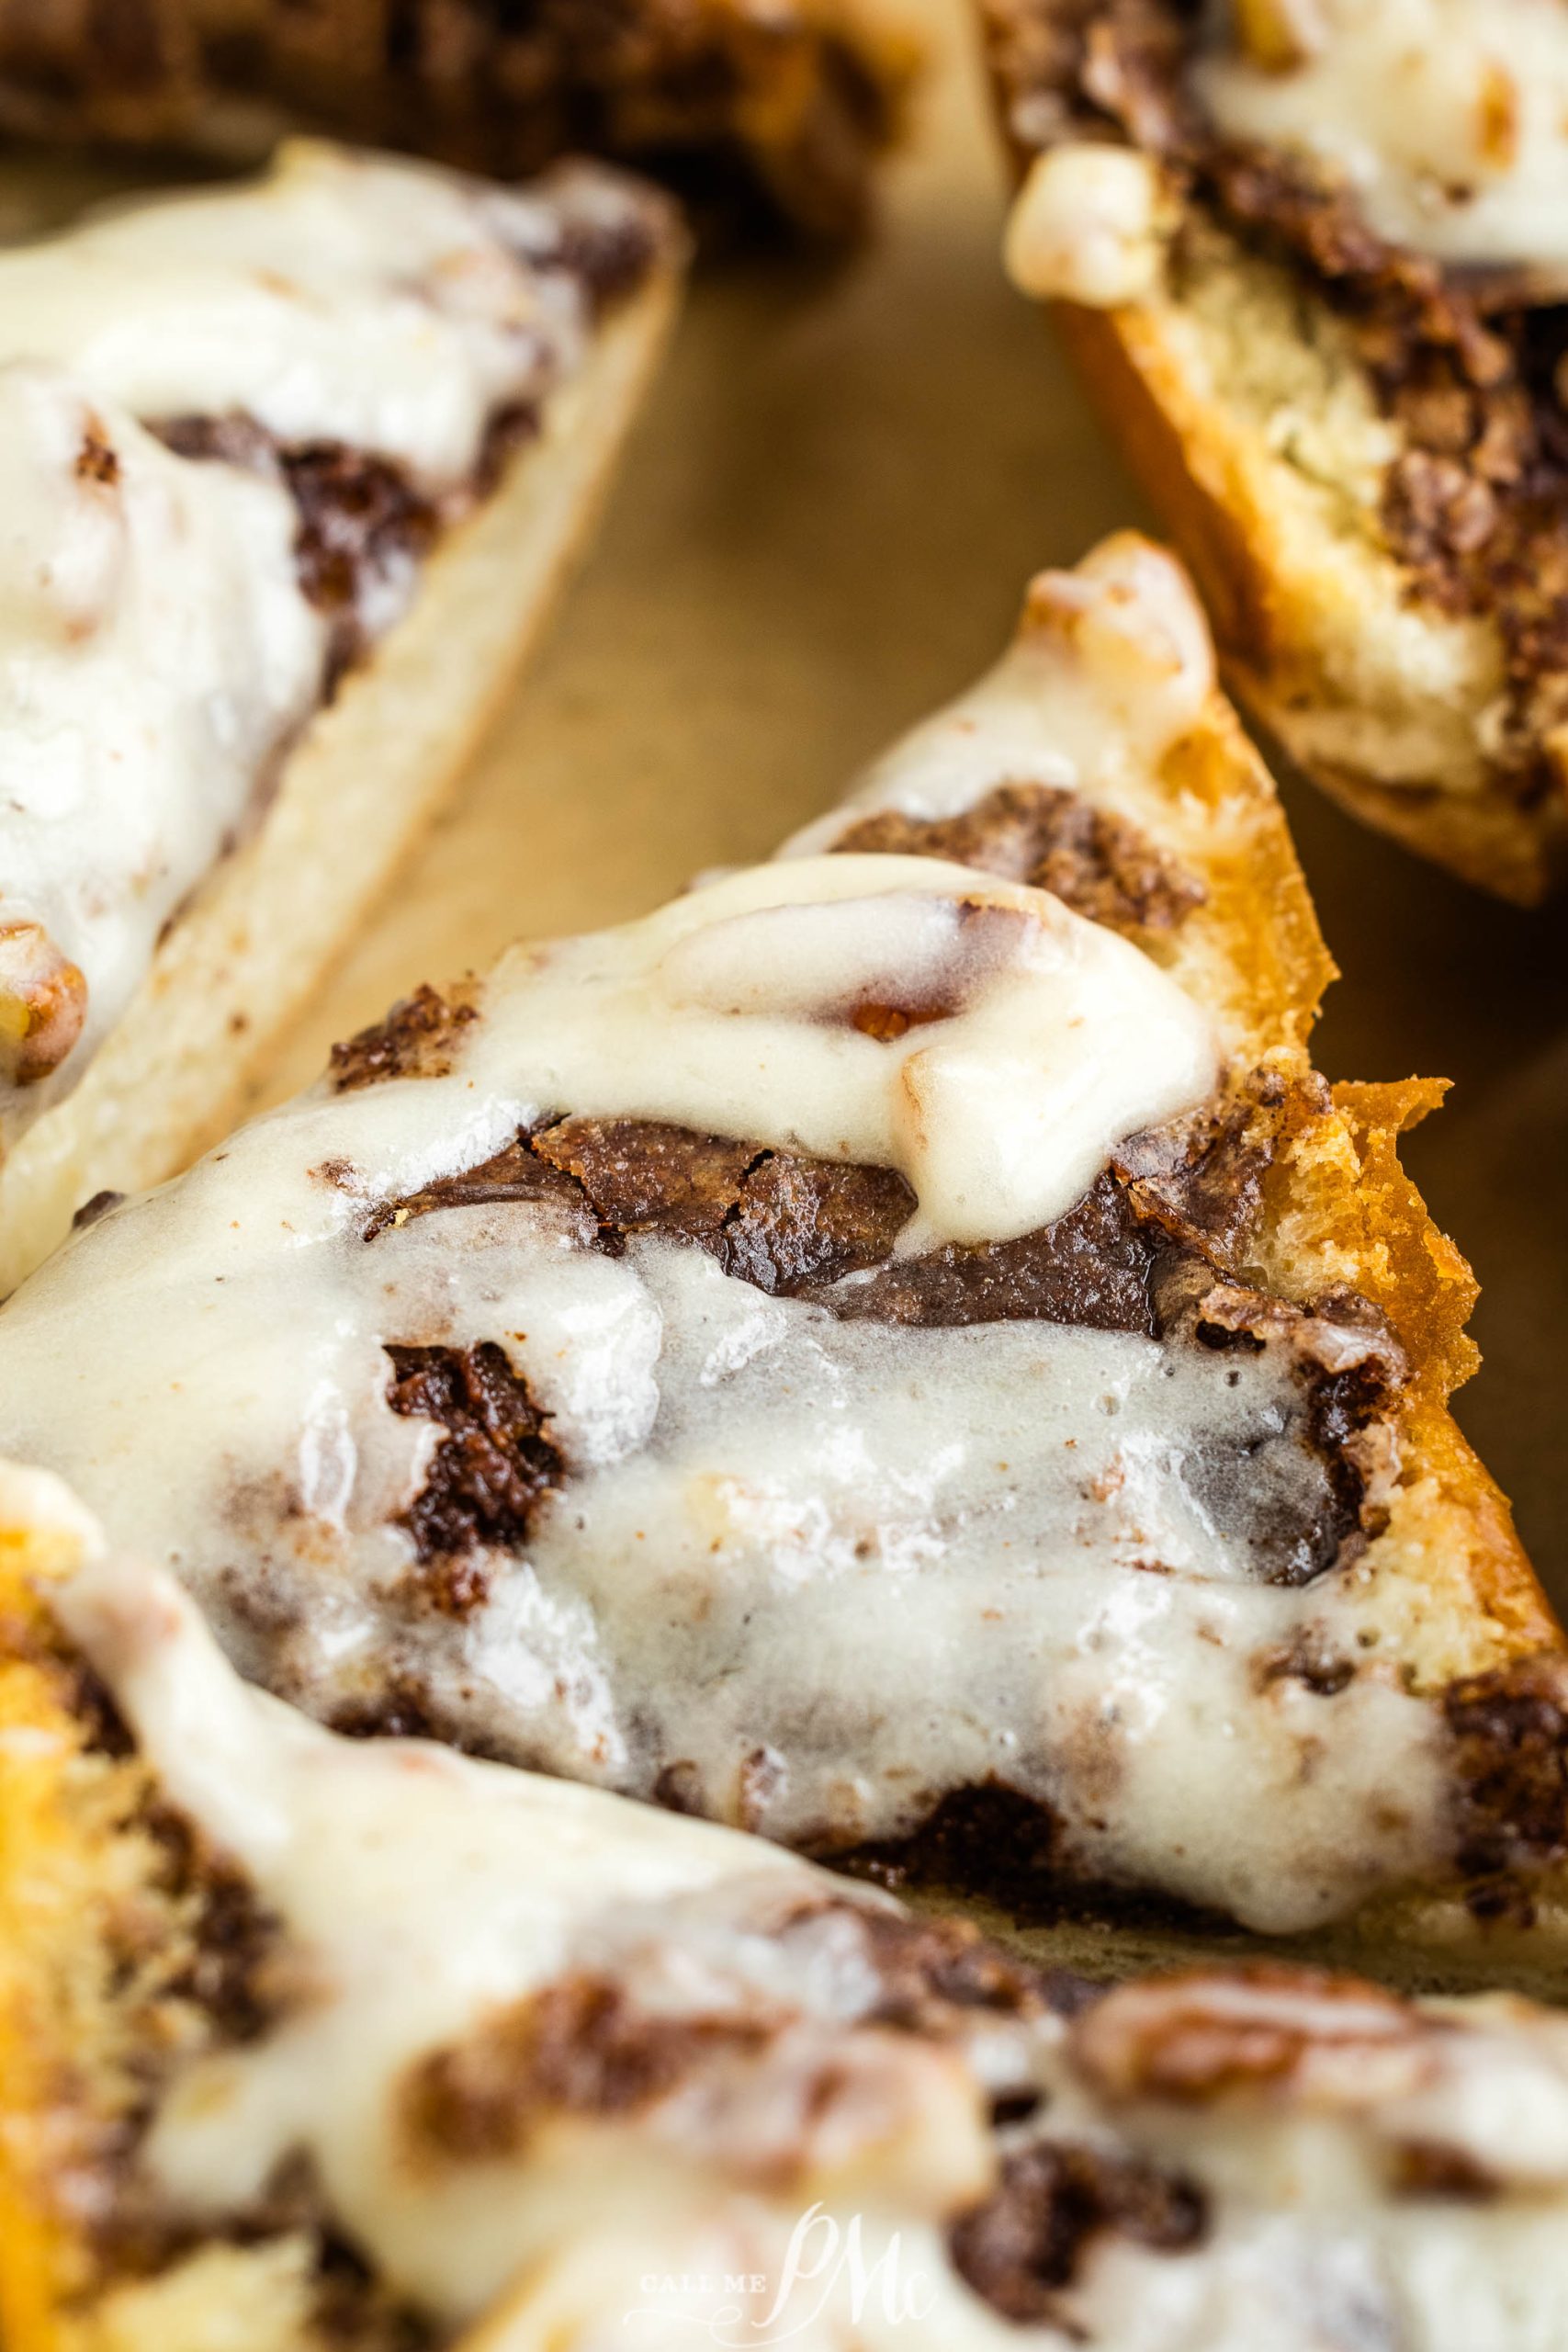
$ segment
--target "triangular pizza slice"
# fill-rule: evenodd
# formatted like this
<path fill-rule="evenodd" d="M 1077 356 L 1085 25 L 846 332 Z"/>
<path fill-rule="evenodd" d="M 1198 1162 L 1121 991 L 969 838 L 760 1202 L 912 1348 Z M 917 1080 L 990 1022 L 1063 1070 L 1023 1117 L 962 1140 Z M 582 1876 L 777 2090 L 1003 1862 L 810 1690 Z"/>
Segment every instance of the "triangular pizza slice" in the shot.
<path fill-rule="evenodd" d="M 1449 1416 L 1472 1282 L 1398 1169 L 1396 1131 L 1437 1099 L 1429 1087 L 1330 1089 L 1311 1067 L 1307 1033 L 1328 967 L 1268 776 L 1216 691 L 1205 624 L 1173 560 L 1130 535 L 1032 586 L 1016 645 L 982 684 L 894 748 L 844 803 L 767 865 L 719 876 L 617 932 L 514 949 L 487 977 L 418 993 L 339 1051 L 319 1086 L 233 1136 L 173 1187 L 107 1210 L 0 1311 L 0 1443 L 64 1475 L 134 1552 L 185 1580 L 243 1671 L 329 1724 L 365 1734 L 406 1731 L 714 1819 L 883 1875 L 953 1885 L 1072 1940 L 1086 1918 L 1119 1921 L 1128 1950 L 1241 1928 L 1330 1950 L 1415 1943 L 1424 1970 L 1559 1968 L 1568 1662 L 1500 1498 Z"/>

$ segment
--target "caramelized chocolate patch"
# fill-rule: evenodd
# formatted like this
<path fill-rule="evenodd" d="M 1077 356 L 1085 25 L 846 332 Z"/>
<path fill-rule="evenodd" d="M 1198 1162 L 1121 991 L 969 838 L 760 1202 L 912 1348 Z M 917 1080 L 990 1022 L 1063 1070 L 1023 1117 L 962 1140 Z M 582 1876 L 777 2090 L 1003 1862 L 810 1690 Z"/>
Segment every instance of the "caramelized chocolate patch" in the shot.
<path fill-rule="evenodd" d="M 239 2044 L 257 2039 L 275 2022 L 284 2005 L 281 1971 L 277 1965 L 284 1934 L 280 1923 L 263 1908 L 245 1873 L 207 1848 L 179 1815 L 160 1808 L 151 1824 L 168 1860 L 171 1884 L 186 1895 L 192 1914 L 188 1960 L 166 1988 L 171 1996 L 193 2002 L 204 2011 L 223 2041 Z"/>
<path fill-rule="evenodd" d="M 1483 1882 L 1475 1897 L 1479 1909 L 1509 1907 L 1505 1882 L 1511 1873 L 1534 1871 L 1568 1855 L 1568 1674 L 1560 1659 L 1549 1655 L 1519 1658 L 1502 1667 L 1456 1681 L 1444 1692 L 1444 1713 L 1454 1746 L 1459 1867 L 1467 1876 Z"/>
<path fill-rule="evenodd" d="M 591 1214 L 581 1186 L 564 1170 L 536 1151 L 527 1136 L 518 1136 L 489 1159 L 474 1168 L 442 1178 L 393 1204 L 383 1204 L 373 1212 L 363 1235 L 367 1241 L 389 1227 L 443 1210 L 514 1203 L 554 1203 L 588 1219 Z"/>
<path fill-rule="evenodd" d="M 840 1317 L 935 1328 L 1005 1320 L 1033 1320 L 1153 1335 L 1157 1324 L 1149 1280 L 1160 1246 L 1137 1219 L 1125 1190 L 1108 1171 L 1075 1206 L 1054 1224 L 1014 1240 L 971 1247 L 951 1245 L 919 1257 L 885 1260 L 873 1272 L 822 1299 Z"/>
<path fill-rule="evenodd" d="M 811 1295 L 886 1261 L 916 1204 L 911 1189 L 897 1171 L 874 1167 L 809 1159 L 776 1151 L 766 1155 L 750 1170 L 722 1236 L 721 1261 L 728 1273 L 783 1295 Z"/>
<path fill-rule="evenodd" d="M 694 1242 L 716 1257 L 726 1272 L 773 1294 L 792 1295 L 885 1260 L 915 1205 L 913 1193 L 897 1170 L 815 1159 L 649 1122 L 570 1119 L 533 1137 L 534 1151 L 578 1182 L 605 1231 L 618 1238 L 636 1232 L 660 1233 Z"/>
<path fill-rule="evenodd" d="M 1056 1816 L 1045 1802 L 996 1780 L 947 1792 L 919 1827 L 906 1837 L 845 1849 L 820 1845 L 816 1853 L 842 1871 L 895 1891 L 926 1887 L 994 1903 L 1019 1926 L 1048 1926 L 1061 1919 L 1202 1934 L 1211 1939 L 1235 1932 L 1225 1916 L 1156 1892 L 1088 1878 L 1065 1846 Z M 1052 1980 L 1049 2005 L 1067 2015 L 1099 1995 L 1080 1979 Z"/>
<path fill-rule="evenodd" d="M 497 2160 L 517 2154 L 546 2115 L 554 2112 L 624 2116 L 652 2106 L 715 2056 L 753 2053 L 764 2047 L 776 2029 L 768 2022 L 734 2016 L 683 2016 L 642 2011 L 614 1981 L 583 1973 L 562 1978 L 535 1996 L 501 2011 L 466 2039 L 420 2062 L 406 2086 L 402 2105 L 404 2127 L 416 2151 L 449 2161 Z"/>
<path fill-rule="evenodd" d="M 623 1234 L 635 1231 L 666 1232 L 689 1239 L 714 1241 L 737 1205 L 745 1174 L 761 1155 L 758 1147 L 652 1121 L 569 1118 L 534 1136 L 530 1148 L 542 1161 L 575 1180 L 603 1224 Z"/>
<path fill-rule="evenodd" d="M 1283 1358 L 1301 1400 L 1300 1461 L 1282 1449 L 1258 1453 L 1248 1466 L 1247 1535 L 1267 1582 L 1303 1586 L 1350 1556 L 1383 1522 L 1382 1489 L 1391 1482 L 1398 1451 L 1391 1414 L 1408 1374 L 1404 1353 L 1382 1313 L 1358 1294 L 1332 1291 L 1306 1307 L 1230 1283 L 1206 1288 L 1180 1318 L 1198 1344 L 1215 1351 L 1273 1350 Z M 1238 1465 L 1232 1457 L 1195 1464 L 1189 1479 L 1221 1524 L 1235 1524 Z"/>
<path fill-rule="evenodd" d="M 1094 807 L 1075 792 L 1037 784 L 1003 783 L 953 818 L 921 820 L 895 810 L 879 811 L 855 822 L 831 845 L 835 851 L 918 855 L 944 859 L 1051 891 L 1086 918 L 1118 929 L 1164 933 L 1176 929 L 1207 896 L 1201 881 L 1184 871 L 1129 820 Z"/>
<path fill-rule="evenodd" d="M 393 1412 L 437 1421 L 446 1432 L 429 1464 L 422 1490 L 400 1521 L 412 1537 L 418 1560 L 426 1567 L 420 1587 L 442 1610 L 459 1615 L 482 1601 L 489 1583 L 476 1554 L 488 1546 L 518 1545 L 525 1540 L 532 1510 L 542 1496 L 561 1482 L 561 1458 L 543 1432 L 544 1419 L 499 1345 L 488 1340 L 475 1347 L 388 1345 L 394 1375 L 387 1395 Z"/>
<path fill-rule="evenodd" d="M 1152 2251 L 1177 2255 L 1201 2244 L 1208 2223 L 1204 2193 L 1194 2182 L 1141 2161 L 1072 2142 L 1042 2142 L 1010 2153 L 1004 2161 L 998 2185 L 991 2196 L 953 2225 L 949 2243 L 954 2265 L 974 2290 L 1007 2319 L 1020 2324 L 1061 2319 L 1055 2300 L 1076 2278 L 1086 2254 L 1097 2237 L 1113 2233 Z"/>
<path fill-rule="evenodd" d="M 892 1889 L 930 1885 L 985 1894 L 1021 1918 L 1031 1917 L 1051 1886 L 1060 1883 L 1063 1874 L 1059 1823 L 1046 1804 L 998 1781 L 948 1791 L 939 1801 L 919 1828 L 906 1838 L 863 1846 L 833 1857 L 836 1861 Z"/>
<path fill-rule="evenodd" d="M 294 554 L 303 593 L 331 624 L 327 689 L 362 656 L 375 629 L 373 608 L 377 597 L 401 596 L 411 569 L 427 557 L 438 534 L 439 519 L 435 505 L 415 490 L 404 468 L 333 441 L 285 448 L 279 453 L 283 474 L 299 516 Z"/>
<path fill-rule="evenodd" d="M 463 1027 L 478 1017 L 474 1006 L 463 1001 L 450 1001 L 423 983 L 412 995 L 395 1003 L 384 1019 L 332 1047 L 328 1073 L 337 1092 L 390 1080 L 446 1076 L 450 1069 L 452 1049 Z"/>
<path fill-rule="evenodd" d="M 1115 1147 L 1111 1164 L 1141 1222 L 1162 1230 L 1185 1250 L 1198 1251 L 1221 1266 L 1242 1263 L 1260 1218 L 1264 1181 L 1286 1134 L 1325 1114 L 1331 1107 L 1327 1086 L 1314 1074 L 1303 1081 L 1288 1081 L 1267 1065 L 1251 1073 L 1217 1104 L 1164 1127 L 1142 1132 Z"/>

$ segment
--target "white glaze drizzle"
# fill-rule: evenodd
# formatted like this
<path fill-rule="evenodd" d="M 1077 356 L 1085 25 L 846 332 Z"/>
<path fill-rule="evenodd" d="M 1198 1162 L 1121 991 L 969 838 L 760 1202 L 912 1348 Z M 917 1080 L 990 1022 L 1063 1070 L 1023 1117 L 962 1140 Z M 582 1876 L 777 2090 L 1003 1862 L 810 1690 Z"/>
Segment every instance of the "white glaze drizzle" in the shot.
<path fill-rule="evenodd" d="M 0 925 L 71 962 L 85 979 L 85 1016 L 78 1038 L 52 1071 L 10 1085 L 0 1069 L 0 1136 L 15 1133 L 69 1089 L 145 975 L 163 926 L 237 831 L 268 767 L 319 699 L 327 628 L 297 583 L 294 505 L 283 488 L 226 466 L 197 466 L 172 456 L 124 413 L 92 401 L 72 379 L 28 364 L 0 367 L 0 756 L 6 777 L 0 817 Z M 112 480 L 84 469 L 84 450 L 105 452 Z"/>
<path fill-rule="evenodd" d="M 500 404 L 570 369 L 581 355 L 586 324 L 581 288 L 567 269 L 531 266 L 529 254 L 554 254 L 558 216 L 547 198 L 490 186 L 429 165 L 296 140 L 260 180 L 127 204 L 91 217 L 59 236 L 0 254 L 0 361 L 31 360 L 66 370 L 86 393 L 145 419 L 245 413 L 283 441 L 332 439 L 402 462 L 431 487 L 458 483 L 473 465 L 489 418 Z"/>
<path fill-rule="evenodd" d="M 836 1159 L 899 1168 L 919 1203 L 907 1246 L 1006 1240 L 1051 1222 L 1078 1200 L 1121 1139 L 1207 1100 L 1220 1075 L 1211 1025 L 1197 1005 L 1138 950 L 1049 895 L 928 858 L 840 855 L 794 859 L 748 869 L 688 893 L 636 925 L 506 957 L 488 994 L 488 1018 L 464 1063 L 482 1094 L 504 1088 L 543 1113 L 559 1106 L 585 1115 L 648 1117 Z M 860 1031 L 852 1016 L 863 1005 L 908 1009 L 916 1025 L 890 1042 Z"/>

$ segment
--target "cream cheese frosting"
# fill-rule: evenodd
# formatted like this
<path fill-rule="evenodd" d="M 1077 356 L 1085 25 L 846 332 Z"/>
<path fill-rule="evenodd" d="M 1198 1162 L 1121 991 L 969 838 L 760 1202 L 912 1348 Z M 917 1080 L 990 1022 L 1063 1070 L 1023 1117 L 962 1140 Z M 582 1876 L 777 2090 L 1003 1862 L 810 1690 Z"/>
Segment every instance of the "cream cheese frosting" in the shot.
<path fill-rule="evenodd" d="M 489 1017 L 463 1057 L 469 1084 L 491 1101 L 510 1093 L 529 1125 L 558 1105 L 583 1114 L 646 1118 L 901 1170 L 917 1197 L 907 1246 L 1007 1240 L 1055 1220 L 1081 1196 L 1120 1141 L 1206 1101 L 1219 1079 L 1219 1059 L 1209 1019 L 1146 956 L 1106 928 L 1082 920 L 1049 893 L 998 882 L 930 857 L 824 855 L 757 866 L 707 884 L 619 931 L 513 955 L 489 991 Z"/>
<path fill-rule="evenodd" d="M 401 462 L 428 485 L 457 484 L 472 467 L 491 413 L 544 372 L 569 372 L 589 324 L 580 288 L 569 270 L 532 266 L 556 257 L 558 221 L 547 200 L 410 162 L 295 140 L 261 180 L 124 205 L 45 241 L 0 253 L 0 362 L 32 360 L 67 372 L 86 393 L 144 419 L 244 413 L 282 441 L 335 440 Z"/>
<path fill-rule="evenodd" d="M 93 401 L 74 379 L 39 365 L 0 365 L 0 757 L 6 778 L 0 818 L 0 933 L 16 944 L 15 1003 L 28 1003 L 21 942 L 49 972 L 51 961 L 72 970 L 79 1001 L 68 1034 L 18 1033 L 8 1058 L 0 1041 L 0 1135 L 13 1133 L 66 1090 L 147 971 L 162 928 L 240 828 L 267 771 L 321 696 L 327 625 L 299 592 L 293 549 L 298 517 L 284 488 L 225 466 L 194 466 L 170 454 L 123 411 Z"/>

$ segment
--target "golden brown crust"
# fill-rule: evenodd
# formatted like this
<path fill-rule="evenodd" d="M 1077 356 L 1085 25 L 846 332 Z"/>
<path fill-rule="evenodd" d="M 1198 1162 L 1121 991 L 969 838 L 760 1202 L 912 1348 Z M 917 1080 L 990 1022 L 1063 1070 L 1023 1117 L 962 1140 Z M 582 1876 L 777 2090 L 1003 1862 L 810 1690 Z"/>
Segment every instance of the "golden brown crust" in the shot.
<path fill-rule="evenodd" d="M 1320 786 L 1353 814 L 1471 881 L 1521 904 L 1539 904 L 1568 869 L 1568 826 L 1561 800 L 1521 806 L 1495 767 L 1464 791 L 1381 782 L 1364 771 L 1312 754 L 1298 717 L 1335 694 L 1325 678 L 1318 616 L 1310 598 L 1298 595 L 1271 517 L 1213 419 L 1193 397 L 1154 304 L 1104 311 L 1063 302 L 1053 307 L 1059 330 L 1125 462 L 1168 526 L 1199 582 L 1234 690 Z M 1381 593 L 1391 609 L 1404 599 L 1400 570 L 1390 554 Z"/>
<path fill-rule="evenodd" d="M 137 1766 L 84 1758 L 84 1728 L 72 1678 L 56 1648 L 33 1580 L 69 1562 L 71 1547 L 0 1505 L 0 2074 L 6 2109 L 0 2138 L 0 2337 L 11 2352 L 64 2352 L 63 2308 L 90 2282 L 91 2262 L 85 2238 L 62 2204 L 60 2188 L 82 2143 L 109 2129 L 130 2093 L 107 1957 L 104 1907 L 137 1871 L 138 1857 L 126 1827 L 142 1794 Z"/>
<path fill-rule="evenodd" d="M 1435 1225 L 1398 1157 L 1398 1136 L 1440 1104 L 1446 1081 L 1413 1080 L 1393 1085 L 1340 1084 L 1325 1112 L 1303 1116 L 1287 1136 L 1267 1183 L 1258 1270 L 1271 1288 L 1303 1301 L 1340 1283 L 1359 1292 L 1387 1315 L 1409 1355 L 1411 1377 L 1400 1423 L 1404 1470 L 1387 1531 L 1370 1546 L 1360 1570 L 1401 1642 L 1417 1688 L 1436 1688 L 1457 1674 L 1485 1670 L 1522 1653 L 1565 1646 L 1501 1495 L 1452 1419 L 1448 1398 L 1477 1368 L 1480 1354 L 1465 1329 L 1478 1289 L 1464 1256 Z M 1196 799 L 1223 815 L 1207 854 L 1194 862 L 1207 895 L 1181 933 L 1205 961 L 1187 978 L 1212 1000 L 1224 989 L 1247 1059 L 1270 1061 L 1311 1102 L 1310 1035 L 1325 989 L 1335 975 L 1278 797 L 1263 762 L 1224 699 L 1216 694 L 1206 720 L 1169 753 L 1158 783 L 1176 800 Z"/>

